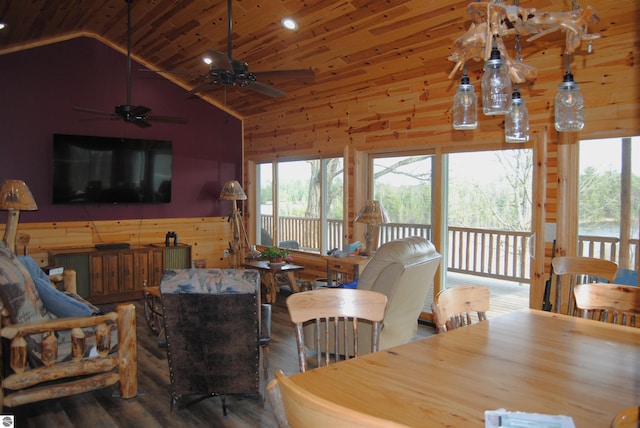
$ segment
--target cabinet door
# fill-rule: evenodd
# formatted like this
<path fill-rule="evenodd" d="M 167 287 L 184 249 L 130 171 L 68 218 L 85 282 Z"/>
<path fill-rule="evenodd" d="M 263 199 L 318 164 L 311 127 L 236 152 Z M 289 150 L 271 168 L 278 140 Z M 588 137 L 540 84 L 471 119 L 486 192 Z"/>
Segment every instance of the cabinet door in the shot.
<path fill-rule="evenodd" d="M 152 254 L 151 269 L 149 281 L 149 285 L 155 286 L 159 286 L 162 276 L 164 269 L 164 249 L 154 250 L 150 253 Z"/>
<path fill-rule="evenodd" d="M 145 281 L 149 284 L 150 278 L 151 260 L 150 253 L 146 251 L 140 251 L 135 253 L 135 262 L 133 276 L 133 290 L 140 290 L 143 288 Z"/>
<path fill-rule="evenodd" d="M 105 294 L 104 264 L 102 255 L 90 255 L 90 270 L 91 274 L 90 289 L 90 296 L 100 296 Z"/>
<path fill-rule="evenodd" d="M 118 292 L 119 278 L 119 258 L 118 254 L 105 254 L 101 255 L 92 255 L 90 265 L 91 263 L 91 296 L 101 296 Z"/>
<path fill-rule="evenodd" d="M 102 256 L 104 260 L 105 274 L 105 280 L 106 290 L 107 294 L 116 293 L 120 292 L 119 279 L 119 254 L 107 254 Z"/>
<path fill-rule="evenodd" d="M 135 281 L 136 261 L 136 257 L 137 253 L 131 252 L 123 252 L 121 255 L 121 264 L 120 268 L 121 280 L 119 290 L 120 292 L 131 291 L 135 290 Z"/>

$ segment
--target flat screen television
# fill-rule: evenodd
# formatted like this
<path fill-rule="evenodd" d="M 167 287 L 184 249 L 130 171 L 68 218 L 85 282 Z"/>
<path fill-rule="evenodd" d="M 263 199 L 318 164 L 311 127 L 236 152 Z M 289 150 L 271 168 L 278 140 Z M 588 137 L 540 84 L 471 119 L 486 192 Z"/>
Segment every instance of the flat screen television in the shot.
<path fill-rule="evenodd" d="M 61 134 L 53 134 L 53 204 L 118 204 L 141 203 L 169 203 L 171 199 L 172 165 L 172 141 Z"/>

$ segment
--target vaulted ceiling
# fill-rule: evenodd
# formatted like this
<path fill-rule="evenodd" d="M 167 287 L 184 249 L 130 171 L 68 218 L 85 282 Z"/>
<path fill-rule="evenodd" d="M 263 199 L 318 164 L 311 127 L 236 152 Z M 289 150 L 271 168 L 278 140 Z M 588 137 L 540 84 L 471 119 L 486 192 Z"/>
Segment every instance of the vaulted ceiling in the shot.
<path fill-rule="evenodd" d="M 468 28 L 467 1 L 387 0 L 233 0 L 232 58 L 248 62 L 250 71 L 270 71 L 311 68 L 315 73 L 315 79 L 270 79 L 264 82 L 287 92 L 283 97 L 273 98 L 244 88 L 216 86 L 200 96 L 242 118 L 276 109 L 297 111 L 307 104 L 327 103 L 344 93 L 353 93 L 376 87 L 382 91 L 401 82 L 437 76 L 445 78 L 454 65 L 446 59 L 454 41 Z M 227 51 L 227 0 L 134 0 L 132 6 L 132 57 L 150 69 L 175 71 L 180 73 L 163 75 L 189 90 L 205 82 L 200 75 L 208 72 L 208 66 L 201 60 L 207 50 Z M 95 37 L 126 53 L 127 44 L 127 3 L 123 0 L 14 0 L 0 2 L 0 20 L 8 25 L 0 34 L 0 54 L 85 35 Z M 283 17 L 292 17 L 300 24 L 297 31 L 285 30 L 280 23 Z M 540 10 L 551 8 L 552 0 L 537 0 L 534 6 Z"/>

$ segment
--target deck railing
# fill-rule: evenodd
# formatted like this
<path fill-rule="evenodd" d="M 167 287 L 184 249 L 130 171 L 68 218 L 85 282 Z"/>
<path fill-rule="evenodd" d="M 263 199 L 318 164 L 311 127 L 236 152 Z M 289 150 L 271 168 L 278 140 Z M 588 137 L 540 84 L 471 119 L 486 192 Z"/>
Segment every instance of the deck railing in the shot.
<path fill-rule="evenodd" d="M 586 235 L 580 235 L 578 239 L 578 255 L 609 260 L 617 263 L 619 268 L 639 270 L 640 260 L 638 256 L 639 239 L 630 239 L 629 242 L 628 254 L 622 256 L 621 251 L 621 240 L 616 237 L 609 237 Z"/>
<path fill-rule="evenodd" d="M 530 283 L 531 240 L 532 236 L 530 232 L 482 229 L 476 228 L 448 227 L 448 271 L 481 276 L 523 283 Z M 279 217 L 279 241 L 297 241 L 303 250 L 320 253 L 319 218 Z M 578 255 L 607 259 L 619 263 L 620 247 L 620 240 L 616 238 L 580 235 Z M 386 242 L 411 236 L 420 236 L 432 240 L 431 225 L 387 223 L 380 226 L 380 245 Z M 327 249 L 342 248 L 343 224 L 341 220 L 327 220 L 328 238 Z M 638 239 L 631 239 L 630 243 L 629 256 L 631 266 L 637 263 Z M 273 237 L 271 216 L 262 215 L 262 227 Z"/>

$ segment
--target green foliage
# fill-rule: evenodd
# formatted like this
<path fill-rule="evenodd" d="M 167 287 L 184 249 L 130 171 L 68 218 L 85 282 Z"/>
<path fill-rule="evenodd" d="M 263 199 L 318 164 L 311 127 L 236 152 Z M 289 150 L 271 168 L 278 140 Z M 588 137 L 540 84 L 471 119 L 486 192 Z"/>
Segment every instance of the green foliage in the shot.
<path fill-rule="evenodd" d="M 293 261 L 288 250 L 284 248 L 274 247 L 266 247 L 260 254 L 261 259 L 274 261 L 278 260 L 287 261 Z"/>
<path fill-rule="evenodd" d="M 618 226 L 621 220 L 621 182 L 620 173 L 615 170 L 600 172 L 589 166 L 580 176 L 578 193 L 579 205 L 579 225 L 582 230 L 589 233 L 611 225 Z M 634 174 L 631 178 L 631 195 L 630 206 L 631 216 L 630 221 L 633 229 L 639 224 L 638 213 L 640 213 L 640 177 Z"/>

